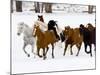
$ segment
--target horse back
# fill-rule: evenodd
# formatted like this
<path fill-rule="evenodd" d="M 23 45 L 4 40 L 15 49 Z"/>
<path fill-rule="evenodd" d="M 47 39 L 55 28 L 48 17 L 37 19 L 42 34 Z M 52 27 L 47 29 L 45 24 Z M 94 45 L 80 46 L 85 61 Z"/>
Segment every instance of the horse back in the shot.
<path fill-rule="evenodd" d="M 74 33 L 73 31 L 73 36 L 74 42 L 78 43 L 83 41 L 83 37 L 80 33 L 80 32 L 79 28 L 77 28 L 73 29 Z"/>
<path fill-rule="evenodd" d="M 56 37 L 53 30 L 49 30 L 45 31 L 45 38 L 47 42 L 55 42 L 56 41 Z"/>

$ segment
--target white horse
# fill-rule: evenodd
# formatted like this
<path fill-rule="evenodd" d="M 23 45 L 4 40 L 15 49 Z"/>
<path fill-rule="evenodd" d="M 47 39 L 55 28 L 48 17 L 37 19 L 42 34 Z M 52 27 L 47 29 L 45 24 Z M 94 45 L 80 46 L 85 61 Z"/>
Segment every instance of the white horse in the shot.
<path fill-rule="evenodd" d="M 23 22 L 22 22 L 18 24 L 18 30 L 17 35 L 21 35 L 19 34 L 23 33 L 23 38 L 24 42 L 23 49 L 25 53 L 25 55 L 26 53 L 28 57 L 30 57 L 30 53 L 29 55 L 25 50 L 25 48 L 27 45 L 31 45 L 32 47 L 32 53 L 35 54 L 34 52 L 35 38 L 35 36 L 34 38 L 32 34 L 33 32 L 32 28 L 31 28 L 26 24 Z"/>

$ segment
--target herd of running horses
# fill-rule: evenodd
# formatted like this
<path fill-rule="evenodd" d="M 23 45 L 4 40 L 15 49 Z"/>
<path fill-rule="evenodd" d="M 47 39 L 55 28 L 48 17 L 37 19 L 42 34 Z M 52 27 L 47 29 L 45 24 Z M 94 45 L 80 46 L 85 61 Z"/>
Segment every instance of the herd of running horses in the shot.
<path fill-rule="evenodd" d="M 52 58 L 54 58 L 54 52 L 55 42 L 56 44 L 59 40 L 60 41 L 65 43 L 64 51 L 63 55 L 65 56 L 68 45 L 70 45 L 70 52 L 71 56 L 73 53 L 72 48 L 75 44 L 78 50 L 77 54 L 75 55 L 78 56 L 81 48 L 82 42 L 84 43 L 84 48 L 86 53 L 91 55 L 89 56 L 92 56 L 92 45 L 93 43 L 96 50 L 96 27 L 95 27 L 90 23 L 89 22 L 86 26 L 82 24 L 80 24 L 78 28 L 72 28 L 69 26 L 64 26 L 66 27 L 62 30 L 60 31 L 62 32 L 58 33 L 57 30 L 59 30 L 59 26 L 58 26 L 56 21 L 52 20 L 49 21 L 48 24 L 45 24 L 42 14 L 41 17 L 39 14 L 38 16 L 38 21 L 34 23 L 34 25 L 32 31 L 32 35 L 34 38 L 37 37 L 36 42 L 37 51 L 36 55 L 40 56 L 38 57 L 43 57 L 43 59 L 46 59 L 47 58 L 46 54 L 47 55 L 49 48 L 48 44 L 49 45 L 53 46 L 52 47 Z M 43 51 L 43 55 L 40 55 L 40 49 L 44 50 Z M 89 46 L 89 50 L 87 50 L 87 46 Z M 42 28 L 44 27 L 45 29 Z"/>

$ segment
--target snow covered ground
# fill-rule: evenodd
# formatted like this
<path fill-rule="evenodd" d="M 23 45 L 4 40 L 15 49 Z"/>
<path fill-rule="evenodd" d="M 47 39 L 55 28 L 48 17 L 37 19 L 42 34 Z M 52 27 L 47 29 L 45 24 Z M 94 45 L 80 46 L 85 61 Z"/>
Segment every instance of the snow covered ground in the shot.
<path fill-rule="evenodd" d="M 16 13 L 16 12 L 12 14 L 12 72 L 13 74 L 20 73 L 28 73 L 43 72 L 58 71 L 71 70 L 94 69 L 95 67 L 95 55 L 94 46 L 92 51 L 93 53 L 93 57 L 92 57 L 84 52 L 84 47 L 83 43 L 78 57 L 76 56 L 75 56 L 77 52 L 77 49 L 74 45 L 73 50 L 74 54 L 72 55 L 70 55 L 70 52 L 68 47 L 65 57 L 64 55 L 63 57 L 64 47 L 64 43 L 63 43 L 61 48 L 61 44 L 56 44 L 55 46 L 54 53 L 55 57 L 56 58 L 52 59 L 51 54 L 51 46 L 50 48 L 47 55 L 47 59 L 45 60 L 42 59 L 37 56 L 34 59 L 34 55 L 31 52 L 31 46 L 27 46 L 26 51 L 32 55 L 28 58 L 24 52 L 22 48 L 23 48 L 23 35 L 19 36 L 17 36 L 17 24 L 20 22 L 24 22 L 30 26 L 31 27 L 32 27 L 34 23 L 37 19 L 37 15 L 40 13 L 28 13 L 30 12 Z M 54 20 L 58 21 L 58 26 L 63 29 L 65 26 L 69 25 L 74 28 L 77 27 L 79 27 L 80 24 L 84 24 L 91 23 L 95 26 L 95 14 L 79 13 L 68 13 L 62 12 L 58 13 L 54 12 L 52 14 L 42 13 L 44 17 L 44 21 L 47 23 L 48 23 L 48 21 L 53 19 Z"/>

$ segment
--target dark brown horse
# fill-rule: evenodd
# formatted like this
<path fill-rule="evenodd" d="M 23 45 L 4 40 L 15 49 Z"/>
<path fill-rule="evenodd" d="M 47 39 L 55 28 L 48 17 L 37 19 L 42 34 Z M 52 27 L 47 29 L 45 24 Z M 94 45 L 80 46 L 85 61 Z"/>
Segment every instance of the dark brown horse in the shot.
<path fill-rule="evenodd" d="M 83 40 L 85 48 L 85 51 L 88 55 L 89 53 L 91 57 L 92 55 L 92 45 L 93 43 L 95 47 L 96 45 L 96 28 L 92 26 L 93 25 L 89 23 L 89 25 L 88 23 L 86 28 L 82 23 L 80 26 L 80 32 L 82 36 L 83 34 Z M 87 50 L 87 46 L 89 46 L 90 50 L 88 52 Z"/>
<path fill-rule="evenodd" d="M 49 48 L 48 47 L 49 44 L 51 44 L 52 48 L 52 58 L 54 58 L 54 44 L 56 41 L 56 37 L 53 31 L 48 31 L 48 30 L 44 32 L 42 31 L 41 30 L 39 27 L 40 26 L 34 25 L 33 34 L 35 36 L 37 36 L 37 45 L 36 43 L 37 47 L 37 53 L 40 58 L 41 56 L 39 52 L 42 47 L 43 51 L 43 59 L 47 58 L 46 57 L 46 55 Z M 46 48 L 47 50 L 45 50 Z"/>
<path fill-rule="evenodd" d="M 62 55 L 65 55 L 68 45 L 70 44 L 70 50 L 71 56 L 73 54 L 72 49 L 72 48 L 75 44 L 78 49 L 78 51 L 76 55 L 77 57 L 79 54 L 79 52 L 82 44 L 83 38 L 84 37 L 80 35 L 80 33 L 79 28 L 74 28 L 76 29 L 71 28 L 68 26 L 64 28 L 66 29 L 63 31 L 63 32 L 65 36 L 65 45 L 64 54 Z"/>
<path fill-rule="evenodd" d="M 96 46 L 96 27 L 94 27 L 90 22 L 89 24 L 88 22 L 87 27 L 90 32 L 91 38 L 91 43 L 94 44 L 95 48 Z"/>

